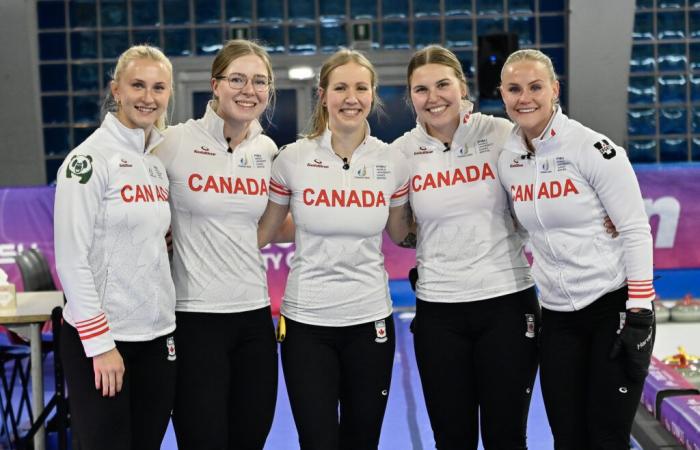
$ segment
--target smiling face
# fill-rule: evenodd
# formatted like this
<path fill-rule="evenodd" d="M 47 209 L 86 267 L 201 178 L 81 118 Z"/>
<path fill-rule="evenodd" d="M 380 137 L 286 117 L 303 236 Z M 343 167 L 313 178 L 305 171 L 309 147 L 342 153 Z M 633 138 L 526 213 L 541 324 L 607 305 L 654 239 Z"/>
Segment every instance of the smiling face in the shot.
<path fill-rule="evenodd" d="M 463 98 L 468 94 L 465 83 L 458 78 L 451 67 L 441 64 L 429 63 L 414 69 L 410 79 L 410 94 L 412 103 L 420 122 L 424 124 L 428 133 L 435 137 L 450 140 L 459 123 L 459 115 Z"/>
<path fill-rule="evenodd" d="M 540 61 L 524 59 L 506 65 L 502 71 L 500 92 L 508 115 L 516 124 L 520 126 L 528 140 L 536 138 L 542 134 L 554 111 L 554 106 L 559 94 L 559 82 L 553 79 L 547 67 Z"/>
<path fill-rule="evenodd" d="M 369 69 L 354 62 L 350 62 L 333 69 L 329 76 L 327 89 L 319 88 L 320 97 L 328 112 L 328 118 L 329 128 L 335 132 L 352 133 L 365 126 L 365 122 L 371 110 L 373 101 L 372 75 Z"/>
<path fill-rule="evenodd" d="M 149 59 L 142 58 L 130 61 L 119 76 L 118 80 L 111 82 L 111 91 L 119 106 L 116 116 L 124 126 L 133 129 L 137 128 L 146 129 L 153 125 L 166 111 L 171 92 L 171 73 L 163 63 Z"/>
<path fill-rule="evenodd" d="M 269 90 L 261 91 L 256 90 L 256 85 L 261 84 L 260 80 L 269 80 L 270 75 L 264 62 L 258 55 L 248 54 L 233 60 L 219 78 L 212 78 L 212 89 L 218 101 L 217 112 L 225 121 L 246 122 L 258 119 L 267 106 L 269 99 Z M 228 78 L 248 80 L 241 89 L 231 88 Z"/>

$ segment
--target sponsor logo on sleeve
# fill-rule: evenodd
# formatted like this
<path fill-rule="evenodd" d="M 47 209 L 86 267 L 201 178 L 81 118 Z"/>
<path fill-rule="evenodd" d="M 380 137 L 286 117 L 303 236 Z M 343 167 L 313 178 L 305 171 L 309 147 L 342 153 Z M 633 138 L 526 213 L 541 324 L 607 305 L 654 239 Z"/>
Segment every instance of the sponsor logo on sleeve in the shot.
<path fill-rule="evenodd" d="M 594 143 L 594 147 L 598 150 L 605 159 L 611 159 L 616 156 L 616 151 L 612 145 L 605 139 Z"/>
<path fill-rule="evenodd" d="M 91 177 L 93 171 L 92 158 L 90 155 L 74 155 L 69 162 L 66 172 L 66 178 L 70 178 L 75 177 L 79 178 L 79 183 L 84 184 L 88 182 Z"/>

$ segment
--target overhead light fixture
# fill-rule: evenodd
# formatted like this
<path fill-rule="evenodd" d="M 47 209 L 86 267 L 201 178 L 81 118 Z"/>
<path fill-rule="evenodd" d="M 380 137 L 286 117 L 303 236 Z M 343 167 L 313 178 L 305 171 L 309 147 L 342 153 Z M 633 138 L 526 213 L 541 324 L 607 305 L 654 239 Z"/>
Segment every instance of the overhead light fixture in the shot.
<path fill-rule="evenodd" d="M 312 67 L 306 66 L 295 66 L 288 69 L 288 75 L 289 79 L 294 80 L 305 80 L 312 79 L 315 75 Z"/>

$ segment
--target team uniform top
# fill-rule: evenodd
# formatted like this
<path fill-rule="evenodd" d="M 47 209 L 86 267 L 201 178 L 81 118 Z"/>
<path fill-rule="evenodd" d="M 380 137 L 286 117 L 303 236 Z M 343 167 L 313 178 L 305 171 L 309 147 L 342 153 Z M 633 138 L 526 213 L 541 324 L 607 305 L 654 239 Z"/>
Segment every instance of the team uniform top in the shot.
<path fill-rule="evenodd" d="M 152 128 L 146 146 L 144 129 L 127 129 L 113 114 L 107 114 L 100 127 L 68 155 L 58 171 L 54 218 L 56 266 L 67 300 L 63 315 L 65 320 L 76 328 L 88 357 L 99 355 L 115 347 L 114 341 L 148 341 L 171 332 L 175 329 L 175 296 L 164 237 L 170 223 L 170 211 L 168 205 L 168 180 L 163 165 L 151 152 L 162 139 L 161 133 Z"/>
<path fill-rule="evenodd" d="M 648 220 L 637 180 L 625 151 L 604 136 L 570 119 L 558 109 L 540 138 L 531 140 L 536 152 L 529 158 L 521 130 L 515 127 L 499 160 L 499 171 L 503 185 L 508 191 L 518 219 L 529 233 L 534 257 L 533 275 L 540 292 L 541 303 L 548 309 L 559 311 L 581 310 L 602 296 L 627 284 L 628 294 L 627 308 L 638 307 L 650 308 L 655 295 L 652 283 L 652 240 Z M 614 239 L 604 231 L 603 223 L 606 213 L 612 220 L 621 236 Z"/>
<path fill-rule="evenodd" d="M 481 300 L 520 291 L 533 285 L 528 264 L 523 254 L 524 238 L 516 229 L 506 194 L 498 179 L 497 168 L 498 159 L 512 126 L 507 120 L 477 113 L 472 115 L 470 106 L 460 114 L 460 124 L 454 135 L 449 152 L 443 143 L 428 134 L 420 123 L 391 144 L 402 152 L 410 162 L 410 200 L 418 226 L 417 257 L 419 275 L 415 296 L 425 301 L 450 303 Z"/>
<path fill-rule="evenodd" d="M 408 169 L 402 154 L 391 152 L 386 144 L 368 135 L 353 154 L 349 169 L 343 170 L 343 162 L 334 152 L 331 146 L 331 132 L 327 130 L 323 135 L 315 139 L 302 139 L 286 147 L 274 161 L 270 186 L 270 200 L 281 205 L 290 205 L 296 229 L 295 234 L 296 251 L 292 262 L 281 309 L 283 315 L 293 320 L 312 325 L 329 326 L 348 326 L 386 318 L 392 311 L 383 256 L 381 251 L 382 233 L 388 218 L 389 208 L 405 204 L 408 198 Z"/>
<path fill-rule="evenodd" d="M 155 152 L 166 168 L 170 182 L 170 200 L 172 215 L 172 232 L 174 244 L 173 275 L 177 296 L 177 310 L 191 312 L 232 313 L 258 309 L 269 305 L 265 265 L 257 244 L 257 223 L 267 204 L 271 163 L 277 147 L 269 137 L 261 134 L 262 128 L 257 121 L 251 122 L 247 137 L 229 154 L 223 131 L 224 122 L 208 104 L 204 117 L 168 128 L 165 133 L 165 139 Z"/>

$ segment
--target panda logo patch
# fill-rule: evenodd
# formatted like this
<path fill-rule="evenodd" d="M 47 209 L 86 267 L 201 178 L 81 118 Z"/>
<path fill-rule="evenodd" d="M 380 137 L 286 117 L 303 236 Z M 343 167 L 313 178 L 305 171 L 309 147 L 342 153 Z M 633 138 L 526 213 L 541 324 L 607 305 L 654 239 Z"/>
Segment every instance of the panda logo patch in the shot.
<path fill-rule="evenodd" d="M 79 155 L 74 155 L 69 162 L 66 171 L 66 178 L 71 178 L 74 176 L 79 178 L 79 184 L 85 184 L 90 179 L 93 171 L 92 161 L 92 157 L 88 155 L 87 156 Z"/>

